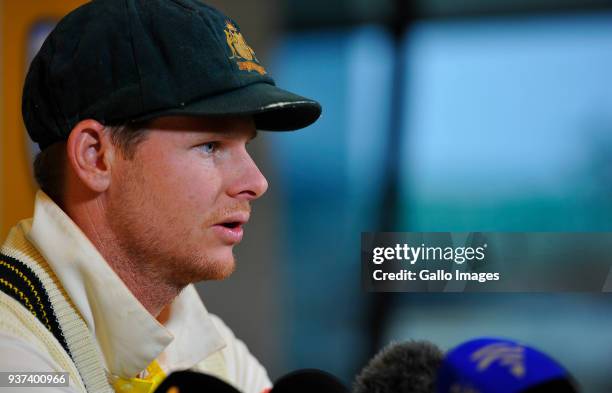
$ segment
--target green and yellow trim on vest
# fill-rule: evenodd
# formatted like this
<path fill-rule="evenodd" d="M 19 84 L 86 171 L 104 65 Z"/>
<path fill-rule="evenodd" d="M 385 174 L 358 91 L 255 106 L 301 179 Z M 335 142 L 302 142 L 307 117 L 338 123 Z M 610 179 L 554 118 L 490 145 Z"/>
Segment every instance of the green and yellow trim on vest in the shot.
<path fill-rule="evenodd" d="M 73 358 L 52 305 L 50 297 L 41 280 L 28 265 L 10 256 L 0 253 L 0 290 L 17 301 L 48 329 L 58 341 L 69 356 Z M 113 378 L 112 385 L 117 393 L 152 393 L 155 389 L 162 382 L 166 375 L 155 359 L 146 369 L 146 378 Z"/>
<path fill-rule="evenodd" d="M 9 256 L 0 253 L 0 290 L 15 299 L 34 315 L 55 337 L 70 356 L 70 351 L 56 316 L 47 292 L 44 287 L 42 282 L 30 268 L 22 262 Z"/>

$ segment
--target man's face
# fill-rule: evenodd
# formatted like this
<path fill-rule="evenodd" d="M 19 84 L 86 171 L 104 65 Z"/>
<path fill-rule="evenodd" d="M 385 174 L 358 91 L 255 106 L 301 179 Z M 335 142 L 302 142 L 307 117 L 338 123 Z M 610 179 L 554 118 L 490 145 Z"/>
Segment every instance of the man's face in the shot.
<path fill-rule="evenodd" d="M 247 152 L 246 145 L 257 134 L 251 117 L 215 118 L 181 117 L 157 118 L 147 127 L 149 131 L 144 141 L 140 142 L 132 159 L 127 159 L 117 152 L 112 169 L 112 177 L 107 203 L 108 218 L 113 235 L 132 261 L 137 261 L 139 269 L 148 269 L 160 278 L 181 286 L 203 280 L 222 279 L 230 275 L 235 266 L 233 248 L 242 238 L 243 226 L 249 218 L 250 202 L 265 193 L 268 183 Z"/>

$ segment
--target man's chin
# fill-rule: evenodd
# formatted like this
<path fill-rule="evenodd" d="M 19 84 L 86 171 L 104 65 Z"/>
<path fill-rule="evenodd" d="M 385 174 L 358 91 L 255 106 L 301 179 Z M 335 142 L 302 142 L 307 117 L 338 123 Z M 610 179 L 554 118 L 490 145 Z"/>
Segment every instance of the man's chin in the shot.
<path fill-rule="evenodd" d="M 234 261 L 230 262 L 232 263 L 225 264 L 222 268 L 217 271 L 215 271 L 211 278 L 205 278 L 205 280 L 219 280 L 217 281 L 223 280 L 230 277 L 235 270 L 236 267 Z"/>
<path fill-rule="evenodd" d="M 167 272 L 169 275 L 174 277 L 173 281 L 185 285 L 202 281 L 223 280 L 229 277 L 234 271 L 236 267 L 235 258 L 231 249 L 226 248 L 214 253 L 209 252 L 205 254 L 192 255 L 192 257 L 183 259 L 173 264 L 174 268 Z"/>
<path fill-rule="evenodd" d="M 200 277 L 199 281 L 214 280 L 223 280 L 231 276 L 231 274 L 235 271 L 236 267 L 235 257 L 232 252 L 230 255 L 225 255 L 222 257 L 211 259 L 209 259 L 205 262 L 206 264 L 200 273 Z"/>

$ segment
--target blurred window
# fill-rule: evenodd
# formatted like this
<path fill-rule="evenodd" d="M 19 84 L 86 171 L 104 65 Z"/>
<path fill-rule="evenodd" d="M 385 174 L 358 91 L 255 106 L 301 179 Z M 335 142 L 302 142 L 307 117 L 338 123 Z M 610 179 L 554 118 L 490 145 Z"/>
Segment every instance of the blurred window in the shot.
<path fill-rule="evenodd" d="M 387 145 L 393 53 L 389 36 L 381 28 L 370 26 L 345 30 L 298 33 L 285 37 L 276 52 L 272 73 L 280 86 L 320 101 L 323 107 L 321 119 L 311 127 L 293 134 L 273 133 L 265 135 L 273 152 L 279 179 L 276 184 L 287 205 L 281 206 L 284 232 L 279 235 L 281 267 L 284 271 L 284 310 L 288 320 L 286 343 L 289 361 L 287 369 L 317 366 L 348 378 L 359 364 L 350 364 L 350 358 L 359 363 L 362 358 L 366 332 L 355 327 L 363 318 L 363 295 L 358 287 L 360 270 L 359 264 L 360 232 L 377 224 L 382 185 L 382 173 Z"/>
<path fill-rule="evenodd" d="M 612 84 L 609 77 L 612 66 L 612 13 L 598 15 L 479 20 L 454 22 L 423 22 L 415 24 L 406 37 L 404 52 L 408 63 L 405 107 L 401 202 L 404 228 L 419 231 L 507 230 L 530 231 L 587 231 L 612 229 Z"/>
<path fill-rule="evenodd" d="M 612 229 L 612 84 L 609 79 L 612 66 L 612 13 L 592 15 L 574 15 L 417 22 L 406 34 L 403 51 L 407 64 L 406 100 L 404 104 L 401 192 L 401 228 L 414 231 L 608 231 Z M 607 328 L 612 322 L 608 297 L 591 295 L 517 294 L 401 294 L 401 302 L 388 311 L 389 321 L 385 340 L 425 338 L 448 348 L 475 336 L 507 336 L 524 341 L 544 350 L 567 366 L 578 378 L 585 391 L 608 391 L 611 383 L 606 366 L 611 360 L 612 341 Z"/>

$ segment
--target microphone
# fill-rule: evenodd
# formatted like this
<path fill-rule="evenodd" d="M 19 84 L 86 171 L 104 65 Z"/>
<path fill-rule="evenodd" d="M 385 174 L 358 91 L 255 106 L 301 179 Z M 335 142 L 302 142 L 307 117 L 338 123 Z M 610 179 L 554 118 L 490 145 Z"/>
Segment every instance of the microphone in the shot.
<path fill-rule="evenodd" d="M 440 368 L 437 386 L 437 393 L 465 393 L 469 392 L 490 393 L 577 393 L 578 389 L 572 377 L 561 365 L 545 354 L 533 348 L 512 340 L 495 338 L 477 338 L 461 344 L 449 352 Z"/>
<path fill-rule="evenodd" d="M 269 393 L 349 393 L 349 389 L 337 378 L 331 374 L 321 370 L 313 369 L 302 369 L 290 373 L 280 378 L 275 382 L 273 387 Z"/>
<path fill-rule="evenodd" d="M 167 376 L 159 386 L 155 389 L 154 393 L 202 393 L 206 392 L 223 393 L 240 393 L 237 389 L 218 378 L 211 375 L 187 370 L 174 372 Z"/>
<path fill-rule="evenodd" d="M 435 387 L 437 372 L 444 355 L 438 347 L 428 341 L 410 341 L 402 343 L 391 344 L 378 353 L 363 369 L 357 377 L 353 386 L 353 393 L 435 393 Z"/>
<path fill-rule="evenodd" d="M 305 369 L 292 372 L 278 379 L 272 388 L 261 393 L 349 393 L 349 391 L 340 380 L 328 373 L 320 370 L 312 369 Z M 220 393 L 241 393 L 237 389 L 224 381 L 214 376 L 192 371 L 186 370 L 171 373 L 157 388 L 153 393 L 203 393 L 207 392 Z"/>

